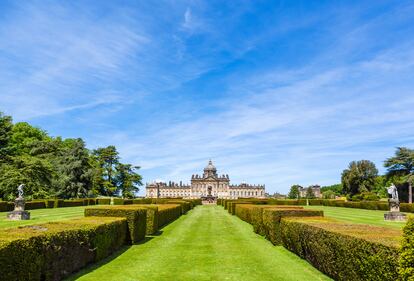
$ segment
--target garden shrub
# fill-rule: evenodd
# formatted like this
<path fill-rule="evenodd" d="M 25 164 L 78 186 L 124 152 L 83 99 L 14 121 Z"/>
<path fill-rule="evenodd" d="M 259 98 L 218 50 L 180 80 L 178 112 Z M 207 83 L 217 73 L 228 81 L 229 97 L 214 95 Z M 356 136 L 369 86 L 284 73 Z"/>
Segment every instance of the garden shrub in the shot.
<path fill-rule="evenodd" d="M 127 242 L 133 244 L 145 238 L 146 230 L 146 221 L 147 209 L 138 206 L 134 208 L 122 206 L 107 206 L 105 207 L 92 207 L 86 208 L 84 213 L 86 217 L 90 216 L 107 217 L 125 217 L 127 220 L 129 232 Z"/>
<path fill-rule="evenodd" d="M 20 280 L 35 281 L 43 280 L 48 281 L 60 280 L 90 263 L 101 260 L 121 247 L 125 242 L 127 230 L 126 220 L 121 218 L 84 218 L 73 220 L 7 229 L 0 231 L 0 280 L 16 281 Z"/>
<path fill-rule="evenodd" d="M 414 211 L 414 204 L 404 203 L 400 203 L 400 211 L 403 212 L 408 212 L 413 213 Z M 388 204 L 387 205 L 386 203 L 387 209 L 384 210 L 389 210 Z"/>
<path fill-rule="evenodd" d="M 281 209 L 276 207 L 274 208 L 263 208 L 262 214 L 263 226 L 266 238 L 271 241 L 275 245 L 280 245 L 282 242 L 281 237 L 280 222 L 282 217 L 294 217 L 317 216 L 323 216 L 323 211 L 315 210 L 293 209 Z"/>
<path fill-rule="evenodd" d="M 309 262 L 319 270 L 336 280 L 376 280 L 380 281 L 387 280 L 393 281 L 398 280 L 398 243 L 401 233 L 399 230 L 360 224 L 352 224 L 339 222 L 324 218 L 293 218 L 283 217 L 280 226 L 283 246 Z"/>
<path fill-rule="evenodd" d="M 124 199 L 124 205 L 129 205 L 133 204 L 133 200 L 131 199 Z"/>
<path fill-rule="evenodd" d="M 99 205 L 110 205 L 111 203 L 111 199 L 109 198 L 99 198 L 96 200 L 96 204 Z"/>

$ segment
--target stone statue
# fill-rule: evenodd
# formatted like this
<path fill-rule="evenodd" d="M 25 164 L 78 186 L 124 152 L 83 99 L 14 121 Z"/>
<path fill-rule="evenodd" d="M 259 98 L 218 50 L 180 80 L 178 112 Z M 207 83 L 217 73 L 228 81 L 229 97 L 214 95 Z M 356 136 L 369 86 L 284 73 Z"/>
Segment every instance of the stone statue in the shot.
<path fill-rule="evenodd" d="M 390 194 L 393 200 L 399 201 L 397 188 L 396 187 L 392 182 L 391 185 L 387 190 L 389 195 Z"/>
<path fill-rule="evenodd" d="M 23 198 L 24 193 L 23 189 L 25 186 L 24 184 L 20 184 L 17 189 L 18 191 L 18 198 Z"/>
<path fill-rule="evenodd" d="M 13 220 L 29 220 L 30 218 L 30 213 L 26 211 L 25 210 L 25 200 L 23 196 L 24 194 L 23 188 L 26 186 L 24 184 L 20 184 L 17 188 L 18 192 L 18 196 L 15 200 L 15 207 L 13 211 L 9 212 L 8 211 L 7 217 L 8 219 Z"/>
<path fill-rule="evenodd" d="M 392 183 L 390 187 L 387 188 L 387 192 L 392 196 L 388 200 L 390 211 L 390 212 L 384 214 L 384 219 L 388 221 L 405 221 L 406 219 L 406 214 L 400 212 L 400 204 L 399 200 L 397 187 Z"/>

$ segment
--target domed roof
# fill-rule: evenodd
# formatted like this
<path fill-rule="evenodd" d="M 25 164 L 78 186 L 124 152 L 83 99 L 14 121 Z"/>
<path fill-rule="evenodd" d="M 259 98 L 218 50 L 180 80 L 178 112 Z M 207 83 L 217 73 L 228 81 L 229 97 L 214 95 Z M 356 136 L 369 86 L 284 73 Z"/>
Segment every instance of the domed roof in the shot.
<path fill-rule="evenodd" d="M 213 164 L 211 160 L 210 159 L 208 164 L 204 169 L 204 171 L 216 171 L 216 168 Z"/>

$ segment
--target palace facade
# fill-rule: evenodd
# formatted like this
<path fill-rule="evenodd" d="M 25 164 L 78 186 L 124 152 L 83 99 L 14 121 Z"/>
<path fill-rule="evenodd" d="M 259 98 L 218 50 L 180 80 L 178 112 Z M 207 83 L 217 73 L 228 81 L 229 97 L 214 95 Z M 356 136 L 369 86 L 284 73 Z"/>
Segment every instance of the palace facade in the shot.
<path fill-rule="evenodd" d="M 207 166 L 205 167 L 202 175 L 192 175 L 191 184 L 176 183 L 171 181 L 167 183 L 163 182 L 156 182 L 146 185 L 146 197 L 151 198 L 166 198 L 181 197 L 191 199 L 210 197 L 227 199 L 248 198 L 265 198 L 265 185 L 252 185 L 244 183 L 237 185 L 231 185 L 229 175 L 218 175 L 216 168 L 210 160 Z"/>

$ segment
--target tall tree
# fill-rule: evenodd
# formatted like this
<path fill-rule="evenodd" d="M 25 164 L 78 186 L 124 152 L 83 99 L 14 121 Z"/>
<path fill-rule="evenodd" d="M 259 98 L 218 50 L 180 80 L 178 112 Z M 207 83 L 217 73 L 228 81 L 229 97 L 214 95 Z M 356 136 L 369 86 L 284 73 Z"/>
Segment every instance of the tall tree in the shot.
<path fill-rule="evenodd" d="M 12 122 L 12 118 L 9 116 L 5 116 L 1 111 L 0 114 L 0 164 L 6 160 L 6 159 L 9 155 L 10 151 L 9 142 L 11 137 L 11 133 L 13 125 Z"/>
<path fill-rule="evenodd" d="M 288 194 L 288 198 L 291 199 L 298 199 L 300 196 L 299 192 L 299 188 L 302 186 L 299 185 L 293 185 L 293 187 L 292 185 Z"/>
<path fill-rule="evenodd" d="M 115 146 L 107 146 L 109 147 L 94 149 L 93 154 L 95 157 L 98 168 L 97 172 L 95 174 L 95 179 L 94 181 L 97 186 L 96 188 L 100 194 L 108 196 L 113 196 L 116 191 L 116 184 L 115 180 L 116 174 L 116 167 L 119 163 L 119 155 L 117 151 Z"/>
<path fill-rule="evenodd" d="M 362 160 L 358 161 L 353 161 L 349 164 L 348 169 L 346 169 L 342 172 L 341 181 L 343 188 L 344 193 L 352 195 L 363 192 L 370 191 L 375 185 L 375 179 L 378 175 L 378 171 L 374 163 L 368 160 Z"/>
<path fill-rule="evenodd" d="M 142 177 L 136 171 L 141 167 L 135 166 L 130 165 L 132 164 L 123 164 L 119 163 L 116 168 L 117 172 L 116 181 L 117 188 L 119 193 L 125 198 L 131 198 L 135 197 L 135 193 L 139 191 L 139 186 L 142 186 Z"/>
<path fill-rule="evenodd" d="M 395 178 L 398 177 L 403 181 L 408 183 L 409 203 L 412 203 L 412 187 L 414 179 L 414 150 L 408 148 L 402 147 L 397 147 L 395 154 L 395 156 L 387 159 L 384 164 L 388 171 L 386 176 Z"/>
<path fill-rule="evenodd" d="M 75 198 L 93 196 L 92 192 L 93 172 L 91 164 L 89 160 L 89 153 L 85 146 L 85 142 L 79 138 L 77 139 L 66 139 L 62 144 L 62 148 L 59 156 L 57 160 L 57 168 L 58 176 L 53 185 L 57 195 L 64 198 Z"/>

